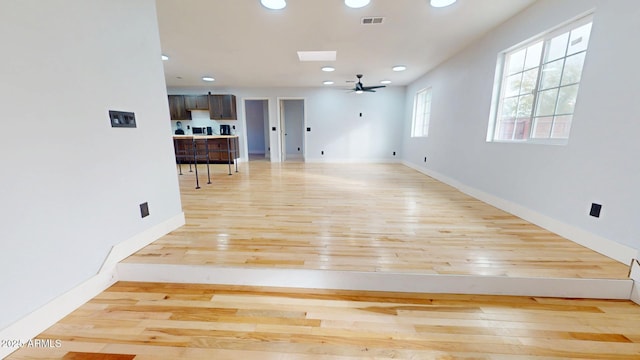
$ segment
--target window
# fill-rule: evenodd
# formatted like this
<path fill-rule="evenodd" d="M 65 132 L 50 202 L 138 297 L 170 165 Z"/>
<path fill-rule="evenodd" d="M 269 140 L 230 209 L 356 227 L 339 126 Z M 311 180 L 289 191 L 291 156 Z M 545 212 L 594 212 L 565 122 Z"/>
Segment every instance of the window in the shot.
<path fill-rule="evenodd" d="M 592 16 L 588 16 L 545 35 L 539 37 L 504 53 L 499 65 L 501 74 L 499 88 L 498 96 L 494 96 L 494 106 L 488 139 L 495 141 L 515 141 L 549 143 L 563 143 L 568 139 L 590 35 Z"/>
<path fill-rule="evenodd" d="M 431 101 L 431 87 L 421 90 L 416 93 L 414 100 L 413 119 L 411 137 L 426 137 L 428 134 L 428 130 L 430 117 Z"/>

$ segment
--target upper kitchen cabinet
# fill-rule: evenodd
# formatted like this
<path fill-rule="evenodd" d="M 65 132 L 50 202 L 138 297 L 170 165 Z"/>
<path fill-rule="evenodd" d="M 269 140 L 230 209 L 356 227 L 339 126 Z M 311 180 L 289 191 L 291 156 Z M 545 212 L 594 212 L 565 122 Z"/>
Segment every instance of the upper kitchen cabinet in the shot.
<path fill-rule="evenodd" d="M 185 103 L 185 96 L 181 95 L 169 95 L 168 98 L 170 112 L 170 116 L 171 120 L 191 120 L 191 113 L 187 109 Z"/>
<path fill-rule="evenodd" d="M 185 95 L 185 106 L 187 110 L 209 110 L 209 102 L 208 95 Z"/>
<path fill-rule="evenodd" d="M 236 99 L 235 95 L 223 94 L 225 95 L 215 95 L 209 94 L 209 110 L 211 119 L 220 120 L 237 120 L 236 105 Z"/>

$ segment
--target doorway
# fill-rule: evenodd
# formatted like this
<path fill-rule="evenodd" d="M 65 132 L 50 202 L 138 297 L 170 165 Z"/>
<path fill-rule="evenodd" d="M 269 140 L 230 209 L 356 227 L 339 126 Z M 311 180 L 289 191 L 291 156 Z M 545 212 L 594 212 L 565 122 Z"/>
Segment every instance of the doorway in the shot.
<path fill-rule="evenodd" d="M 281 157 L 282 161 L 304 161 L 305 147 L 305 134 L 304 130 L 305 124 L 305 99 L 301 98 L 281 98 L 279 101 L 279 112 L 281 132 Z"/>
<path fill-rule="evenodd" d="M 250 161 L 265 161 L 270 159 L 270 142 L 268 129 L 269 129 L 268 99 L 245 99 L 244 104 L 246 124 L 248 159 Z"/>

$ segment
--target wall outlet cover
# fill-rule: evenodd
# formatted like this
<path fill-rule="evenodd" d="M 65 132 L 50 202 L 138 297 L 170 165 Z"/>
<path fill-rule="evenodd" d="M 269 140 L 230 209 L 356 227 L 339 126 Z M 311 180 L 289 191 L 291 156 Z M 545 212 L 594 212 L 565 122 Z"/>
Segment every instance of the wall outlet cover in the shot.
<path fill-rule="evenodd" d="M 129 112 L 109 110 L 109 116 L 112 128 L 113 127 L 137 128 L 136 123 L 135 115 L 133 112 Z"/>
<path fill-rule="evenodd" d="M 149 211 L 148 204 L 147 202 L 140 204 L 140 208 L 141 218 L 147 217 L 149 215 Z"/>
<path fill-rule="evenodd" d="M 600 213 L 602 208 L 602 205 L 600 204 L 592 203 L 590 212 L 590 216 L 592 216 L 598 218 L 600 217 Z"/>

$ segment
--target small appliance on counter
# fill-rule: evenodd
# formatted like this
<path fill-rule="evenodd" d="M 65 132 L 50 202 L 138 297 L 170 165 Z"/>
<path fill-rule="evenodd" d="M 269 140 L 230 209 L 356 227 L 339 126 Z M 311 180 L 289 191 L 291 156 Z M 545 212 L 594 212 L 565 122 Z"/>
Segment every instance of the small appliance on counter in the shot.
<path fill-rule="evenodd" d="M 231 135 L 231 126 L 229 125 L 220 125 L 220 135 Z"/>
<path fill-rule="evenodd" d="M 206 131 L 207 135 L 213 135 L 213 132 L 212 127 L 206 127 Z"/>
<path fill-rule="evenodd" d="M 204 130 L 204 128 L 200 127 L 192 127 L 192 131 L 193 135 L 201 135 L 205 133 Z"/>

